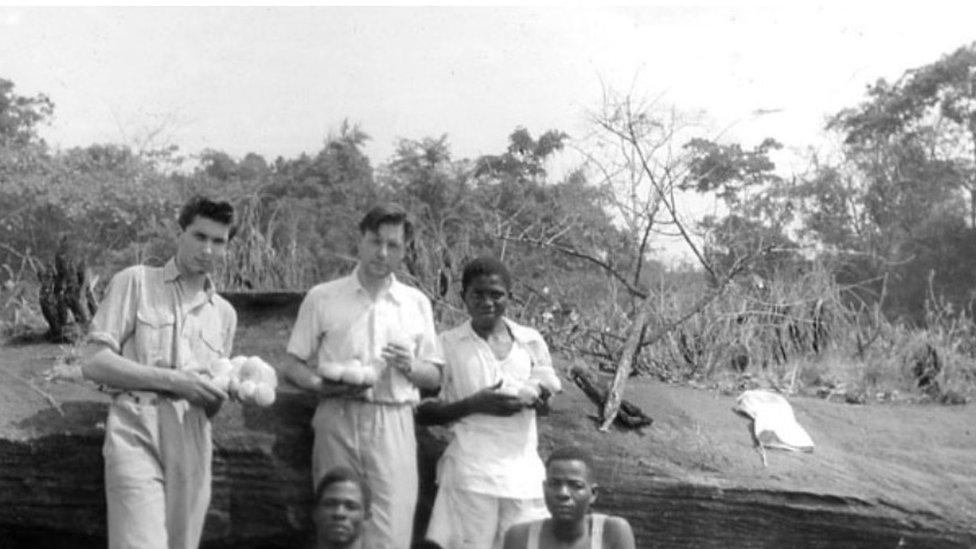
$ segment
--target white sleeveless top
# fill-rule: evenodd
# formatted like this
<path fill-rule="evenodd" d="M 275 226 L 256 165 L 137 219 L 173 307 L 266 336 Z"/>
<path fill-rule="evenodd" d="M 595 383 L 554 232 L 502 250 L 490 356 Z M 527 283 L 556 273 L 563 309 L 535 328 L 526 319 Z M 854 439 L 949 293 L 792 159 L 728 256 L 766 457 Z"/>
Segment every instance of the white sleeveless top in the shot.
<path fill-rule="evenodd" d="M 590 549 L 602 549 L 603 546 L 602 542 L 604 525 L 607 515 L 594 513 L 590 515 L 591 520 L 590 537 L 591 542 Z M 539 549 L 539 541 L 541 530 L 542 521 L 532 522 L 529 528 L 526 549 Z"/>

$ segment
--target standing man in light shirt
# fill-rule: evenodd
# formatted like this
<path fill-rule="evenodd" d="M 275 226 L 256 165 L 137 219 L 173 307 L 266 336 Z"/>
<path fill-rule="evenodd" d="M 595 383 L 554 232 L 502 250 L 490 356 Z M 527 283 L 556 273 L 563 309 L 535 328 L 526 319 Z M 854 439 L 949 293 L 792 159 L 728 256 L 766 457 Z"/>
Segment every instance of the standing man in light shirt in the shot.
<path fill-rule="evenodd" d="M 418 289 L 400 283 L 393 273 L 400 265 L 413 232 L 405 210 L 390 203 L 372 208 L 359 223 L 358 264 L 350 275 L 312 287 L 303 300 L 288 343 L 285 375 L 297 386 L 321 396 L 312 422 L 314 433 L 312 464 L 313 486 L 330 469 L 344 465 L 368 480 L 373 503 L 363 536 L 363 547 L 382 549 L 410 547 L 418 488 L 414 408 L 419 401 L 419 388 L 435 388 L 439 385 L 441 358 L 430 301 Z M 347 385 L 326 380 L 315 372 L 322 362 L 340 362 L 355 359 L 374 369 L 378 381 L 371 387 Z"/>
<path fill-rule="evenodd" d="M 193 549 L 198 547 L 210 498 L 212 445 L 210 419 L 217 412 L 228 395 L 195 370 L 230 354 L 238 318 L 232 306 L 217 294 L 210 276 L 235 232 L 233 205 L 197 196 L 184 205 L 178 219 L 180 229 L 175 256 L 159 269 L 138 264 L 114 275 L 90 328 L 88 356 L 81 369 L 85 377 L 114 391 L 105 428 L 104 454 L 109 547 L 124 549 Z"/>
<path fill-rule="evenodd" d="M 504 264 L 494 258 L 482 257 L 465 265 L 462 276 L 462 295 L 470 320 L 440 335 L 445 361 L 439 399 L 426 401 L 418 408 L 418 421 L 425 424 L 452 424 L 453 437 L 438 464 L 437 477 L 438 489 L 426 538 L 445 549 L 499 549 L 506 530 L 513 524 L 548 517 L 542 490 L 545 471 L 537 450 L 536 408 L 545 409 L 551 392 L 543 388 L 535 401 L 528 403 L 504 389 L 536 377 L 552 380 L 549 384 L 555 392 L 560 389 L 546 344 L 537 330 L 518 324 L 505 317 L 512 277 Z"/>

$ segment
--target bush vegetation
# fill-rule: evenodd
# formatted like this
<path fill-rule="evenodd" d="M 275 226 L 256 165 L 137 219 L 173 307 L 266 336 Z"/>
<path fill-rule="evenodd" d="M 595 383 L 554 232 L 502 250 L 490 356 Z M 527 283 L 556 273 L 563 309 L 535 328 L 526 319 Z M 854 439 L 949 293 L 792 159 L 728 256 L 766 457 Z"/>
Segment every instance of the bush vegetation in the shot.
<path fill-rule="evenodd" d="M 186 159 L 176 146 L 146 151 L 110 143 L 55 151 L 40 138 L 40 127 L 55 114 L 48 96 L 18 96 L 11 81 L 0 81 L 0 322 L 8 336 L 43 323 L 37 307 L 37 275 L 67 241 L 87 259 L 97 291 L 116 270 L 133 263 L 160 264 L 172 255 L 176 211 L 187 197 L 200 192 L 227 197 L 238 207 L 241 225 L 227 262 L 215 277 L 222 291 L 299 290 L 352 269 L 358 216 L 376 200 L 395 200 L 407 206 L 417 219 L 417 237 L 401 273 L 433 299 L 438 323 L 445 327 L 463 318 L 459 296 L 459 272 L 466 259 L 490 252 L 509 263 L 516 275 L 516 315 L 543 330 L 554 349 L 612 371 L 639 306 L 647 300 L 654 306 L 645 334 L 634 362 L 634 372 L 668 381 L 708 385 L 731 392 L 755 385 L 855 402 L 908 399 L 962 400 L 976 388 L 976 358 L 971 307 L 976 217 L 976 93 L 969 75 L 976 66 L 976 46 L 967 46 L 894 82 L 871 85 L 864 103 L 834 115 L 828 128 L 845 139 L 837 158 L 827 162 L 811 154 L 808 172 L 787 178 L 777 173 L 773 159 L 781 146 L 772 138 L 751 149 L 707 139 L 701 130 L 657 105 L 610 93 L 592 117 L 594 134 L 578 141 L 555 129 L 534 137 L 525 127 L 513 130 L 506 151 L 473 159 L 454 159 L 446 136 L 400 140 L 392 158 L 376 167 L 362 151 L 369 135 L 348 122 L 327 136 L 319 152 L 268 161 L 254 152 L 238 159 L 217 150 Z M 681 235 L 696 265 L 666 265 L 655 246 L 664 233 Z M 713 197 L 722 204 L 723 214 L 688 223 L 682 201 L 696 195 Z M 570 143 L 587 157 L 582 165 L 557 179 L 548 175 L 549 162 Z"/>

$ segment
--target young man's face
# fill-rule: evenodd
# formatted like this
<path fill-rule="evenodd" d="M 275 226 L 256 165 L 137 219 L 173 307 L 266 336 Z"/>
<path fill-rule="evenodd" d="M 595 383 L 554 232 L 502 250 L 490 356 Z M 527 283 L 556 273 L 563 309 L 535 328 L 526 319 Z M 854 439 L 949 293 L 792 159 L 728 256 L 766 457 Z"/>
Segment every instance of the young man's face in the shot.
<path fill-rule="evenodd" d="M 400 224 L 381 224 L 376 231 L 367 231 L 363 233 L 358 247 L 358 258 L 360 262 L 360 272 L 372 281 L 382 279 L 393 273 L 400 264 L 405 254 L 405 241 L 404 226 Z"/>
<path fill-rule="evenodd" d="M 553 520 L 561 522 L 569 522 L 581 520 L 585 517 L 596 497 L 595 492 L 596 485 L 591 482 L 587 465 L 583 462 L 578 460 L 556 460 L 549 463 L 546 471 L 547 477 L 543 484 L 545 503 L 552 516 Z"/>
<path fill-rule="evenodd" d="M 176 259 L 177 265 L 183 273 L 191 276 L 212 273 L 218 264 L 226 254 L 230 231 L 230 225 L 219 222 L 209 218 L 197 215 L 186 228 L 182 230 L 178 238 Z"/>
<path fill-rule="evenodd" d="M 354 542 L 361 536 L 364 522 L 368 517 L 368 512 L 363 503 L 363 495 L 358 484 L 354 482 L 344 480 L 331 484 L 324 492 L 317 506 L 313 515 L 320 547 L 344 547 Z"/>
<path fill-rule="evenodd" d="M 474 326 L 493 326 L 505 313 L 508 301 L 509 291 L 503 278 L 495 273 L 490 275 L 480 275 L 473 278 L 465 289 L 462 297 L 469 315 Z"/>

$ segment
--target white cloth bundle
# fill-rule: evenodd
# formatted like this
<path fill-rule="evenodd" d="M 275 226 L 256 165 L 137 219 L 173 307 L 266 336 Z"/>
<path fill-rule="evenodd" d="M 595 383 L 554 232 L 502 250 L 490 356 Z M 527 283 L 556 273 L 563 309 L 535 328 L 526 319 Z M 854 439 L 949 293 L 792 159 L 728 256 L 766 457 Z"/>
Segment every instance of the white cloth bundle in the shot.
<path fill-rule="evenodd" d="M 748 417 L 753 420 L 753 433 L 761 449 L 768 448 L 796 451 L 812 452 L 815 444 L 801 425 L 796 421 L 793 410 L 787 400 L 781 395 L 763 390 L 749 390 L 742 393 L 737 399 L 737 403 L 733 410 Z"/>

